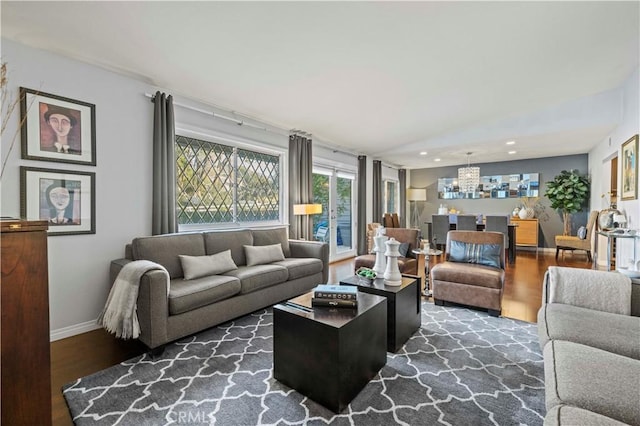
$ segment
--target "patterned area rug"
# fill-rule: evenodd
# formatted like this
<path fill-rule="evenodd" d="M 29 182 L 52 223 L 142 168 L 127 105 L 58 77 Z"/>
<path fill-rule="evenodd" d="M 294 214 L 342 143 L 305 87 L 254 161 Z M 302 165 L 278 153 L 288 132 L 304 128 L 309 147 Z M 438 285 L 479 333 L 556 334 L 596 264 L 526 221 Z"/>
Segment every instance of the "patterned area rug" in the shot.
<path fill-rule="evenodd" d="M 208 330 L 168 346 L 162 357 L 154 360 L 145 354 L 67 385 L 62 390 L 76 425 L 160 425 L 179 424 L 202 425 L 368 425 L 463 425 L 542 425 L 544 412 L 543 360 L 538 344 L 536 325 L 510 319 L 489 317 L 486 313 L 457 307 L 439 307 L 427 302 L 422 303 L 422 326 L 397 354 L 388 353 L 386 365 L 339 416 L 272 378 L 272 312 L 270 308 Z"/>

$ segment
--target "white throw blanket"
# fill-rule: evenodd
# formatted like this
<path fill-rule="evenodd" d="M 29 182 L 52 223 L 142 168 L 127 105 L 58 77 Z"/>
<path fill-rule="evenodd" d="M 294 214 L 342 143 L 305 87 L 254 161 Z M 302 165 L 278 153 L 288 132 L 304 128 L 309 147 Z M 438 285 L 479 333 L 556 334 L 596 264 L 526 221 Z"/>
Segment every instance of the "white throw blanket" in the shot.
<path fill-rule="evenodd" d="M 628 277 L 616 272 L 597 271 L 585 269 L 552 266 L 548 268 L 549 288 L 548 303 L 559 303 L 592 309 L 600 311 L 626 315 L 630 315 L 631 305 L 631 281 Z"/>
<path fill-rule="evenodd" d="M 122 268 L 117 277 L 110 292 L 108 299 L 103 310 L 97 319 L 97 323 L 103 327 L 104 329 L 122 339 L 138 338 L 140 330 L 137 314 L 137 302 L 140 280 L 145 273 L 152 270 L 159 270 L 165 273 L 169 283 L 169 274 L 163 266 L 153 262 L 145 260 L 139 260 L 128 263 Z"/>

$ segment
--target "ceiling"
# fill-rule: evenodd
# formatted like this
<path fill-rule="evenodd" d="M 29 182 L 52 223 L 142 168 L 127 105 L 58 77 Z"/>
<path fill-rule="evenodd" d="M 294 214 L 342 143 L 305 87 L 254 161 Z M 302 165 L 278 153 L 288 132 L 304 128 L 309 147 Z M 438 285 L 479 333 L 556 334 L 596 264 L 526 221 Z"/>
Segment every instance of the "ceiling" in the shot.
<path fill-rule="evenodd" d="M 171 93 L 241 113 L 285 129 L 300 129 L 313 134 L 316 140 L 342 151 L 368 155 L 408 169 L 466 164 L 468 151 L 471 163 L 478 163 L 585 153 L 605 139 L 620 121 L 620 86 L 639 65 L 640 2 L 180 2 L 2 2 L 2 37 L 71 57 L 139 78 Z"/>

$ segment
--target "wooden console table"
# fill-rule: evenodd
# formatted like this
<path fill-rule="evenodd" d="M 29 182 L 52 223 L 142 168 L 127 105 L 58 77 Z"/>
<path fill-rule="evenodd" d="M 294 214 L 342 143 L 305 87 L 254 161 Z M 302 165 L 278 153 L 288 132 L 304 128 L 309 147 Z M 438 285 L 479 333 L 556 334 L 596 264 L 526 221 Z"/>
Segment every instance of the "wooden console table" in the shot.
<path fill-rule="evenodd" d="M 518 230 L 515 243 L 518 246 L 524 246 L 535 247 L 537 255 L 539 242 L 538 238 L 539 232 L 539 223 L 537 218 L 529 219 L 521 219 L 516 216 L 511 218 L 511 221 L 518 224 Z"/>

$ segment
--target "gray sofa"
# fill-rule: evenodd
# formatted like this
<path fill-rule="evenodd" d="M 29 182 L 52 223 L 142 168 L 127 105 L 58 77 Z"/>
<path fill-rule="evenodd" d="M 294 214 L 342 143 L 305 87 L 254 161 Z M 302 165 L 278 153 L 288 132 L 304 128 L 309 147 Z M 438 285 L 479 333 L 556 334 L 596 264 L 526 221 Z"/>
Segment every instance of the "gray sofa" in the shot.
<path fill-rule="evenodd" d="M 570 268 L 550 267 L 545 276 L 543 291 L 543 303 L 538 313 L 538 326 L 540 343 L 544 354 L 546 413 L 544 425 L 640 425 L 640 284 L 632 284 L 628 278 L 616 272 L 610 272 Z"/>
<path fill-rule="evenodd" d="M 168 284 L 165 272 L 153 269 L 143 275 L 140 284 L 137 305 L 137 313 L 140 325 L 139 340 L 152 349 L 160 347 L 164 344 L 306 292 L 319 284 L 327 283 L 329 249 L 326 243 L 310 241 L 289 240 L 286 227 L 272 229 L 221 231 L 173 234 L 136 238 L 125 249 L 125 258 L 111 261 L 110 274 L 112 283 L 124 265 L 135 260 L 148 260 L 162 265 L 169 272 L 170 280 Z M 189 256 L 186 260 L 207 262 L 210 255 L 229 256 L 237 268 L 225 272 L 202 276 L 186 277 L 181 256 Z M 271 254 L 274 246 L 280 246 L 284 259 L 271 261 L 264 253 Z M 190 265 L 186 275 L 194 275 Z"/>

